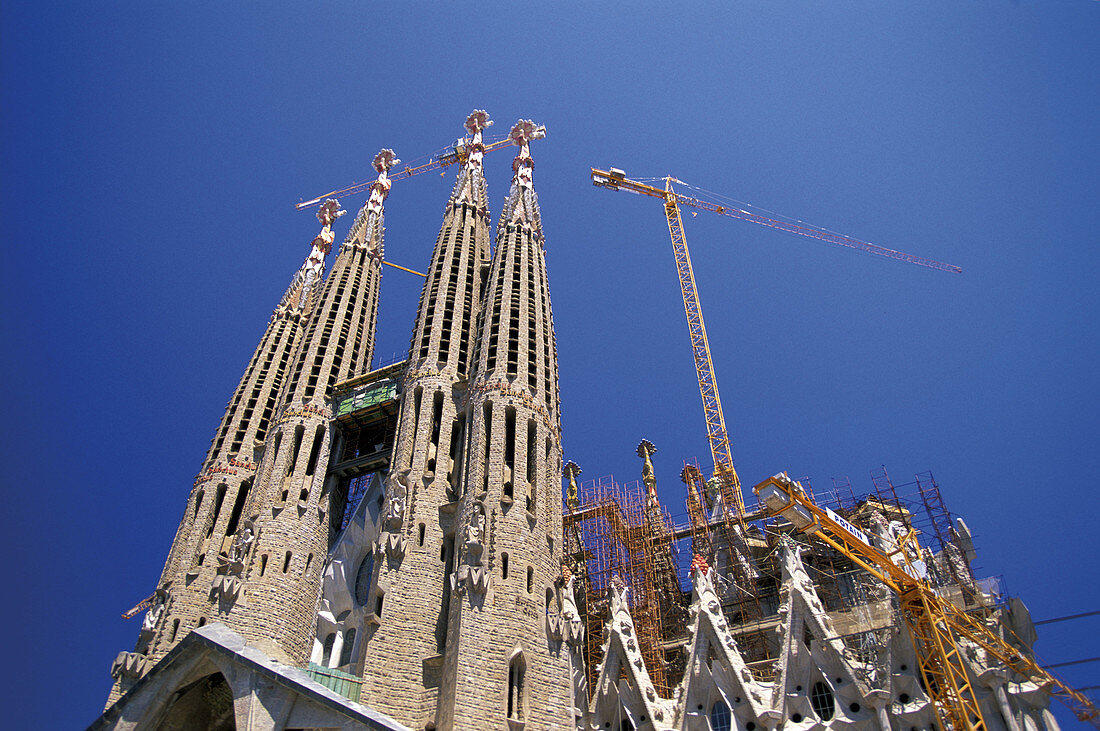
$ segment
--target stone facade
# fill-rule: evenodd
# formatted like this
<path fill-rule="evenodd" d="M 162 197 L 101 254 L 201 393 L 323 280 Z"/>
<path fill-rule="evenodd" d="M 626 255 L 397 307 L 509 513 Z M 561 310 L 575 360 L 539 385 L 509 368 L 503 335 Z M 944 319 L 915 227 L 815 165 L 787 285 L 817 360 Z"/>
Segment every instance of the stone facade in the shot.
<path fill-rule="evenodd" d="M 238 601 L 222 601 L 225 621 L 255 644 L 300 665 L 305 663 L 312 650 L 315 612 L 322 566 L 330 546 L 330 484 L 325 480 L 332 445 L 330 395 L 335 384 L 365 371 L 372 357 L 383 251 L 383 203 L 391 187 L 386 172 L 396 161 L 391 150 L 383 150 L 374 160 L 379 179 L 373 184 L 369 200 L 355 220 L 327 279 L 283 396 L 283 403 L 257 471 L 256 487 L 244 509 L 258 533 L 253 546 L 243 560 L 243 590 Z"/>

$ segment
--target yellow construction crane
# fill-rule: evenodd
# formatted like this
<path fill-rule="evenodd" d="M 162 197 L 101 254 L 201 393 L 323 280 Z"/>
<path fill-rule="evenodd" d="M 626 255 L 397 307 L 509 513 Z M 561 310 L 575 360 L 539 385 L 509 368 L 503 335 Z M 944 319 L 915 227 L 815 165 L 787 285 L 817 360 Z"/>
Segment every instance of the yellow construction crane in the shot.
<path fill-rule="evenodd" d="M 966 638 L 1011 669 L 1040 686 L 1048 686 L 1048 692 L 1068 706 L 1079 719 L 1100 728 L 1100 710 L 1083 694 L 1067 685 L 1022 651 L 1002 639 L 982 622 L 937 593 L 924 577 L 926 568 L 921 561 L 921 552 L 913 528 L 898 538 L 896 548 L 886 551 L 876 548 L 864 533 L 830 509 L 817 506 L 799 483 L 780 472 L 757 485 L 753 489 L 770 514 L 782 516 L 798 530 L 821 540 L 868 572 L 898 595 L 902 615 L 911 634 L 925 688 L 936 707 L 944 729 L 985 731 L 986 726 L 959 647 L 959 638 Z"/>
<path fill-rule="evenodd" d="M 680 213 L 680 204 L 799 235 L 938 270 L 959 273 L 962 268 L 887 248 L 804 224 L 770 217 L 732 205 L 723 205 L 680 193 L 673 189 L 672 184 L 687 185 L 671 177 L 664 177 L 664 188 L 626 178 L 623 170 L 612 168 L 608 171 L 591 168 L 591 178 L 594 185 L 613 190 L 622 190 L 661 199 L 664 203 L 664 210 L 673 248 L 682 297 L 688 324 L 700 392 L 703 404 L 715 477 L 720 479 L 722 495 L 727 507 L 736 510 L 739 519 L 744 516 L 744 502 L 739 481 L 732 458 L 729 435 L 726 427 L 700 302 Z"/>

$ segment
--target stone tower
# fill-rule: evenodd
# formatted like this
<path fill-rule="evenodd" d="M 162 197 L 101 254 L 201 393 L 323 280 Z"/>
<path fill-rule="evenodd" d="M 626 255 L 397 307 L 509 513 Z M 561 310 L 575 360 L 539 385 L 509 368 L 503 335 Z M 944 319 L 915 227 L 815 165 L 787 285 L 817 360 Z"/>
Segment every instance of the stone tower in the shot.
<path fill-rule="evenodd" d="M 233 543 L 256 472 L 255 461 L 264 443 L 286 374 L 312 316 L 324 273 L 324 262 L 334 240 L 331 224 L 344 213 L 331 198 L 319 209 L 318 218 L 324 226 L 313 242 L 309 256 L 295 275 L 271 317 L 267 327 L 229 403 L 192 490 L 134 652 L 120 654 L 111 671 L 115 679 L 112 701 L 193 629 L 205 623 L 212 612 L 211 593 L 225 581 L 227 568 L 234 553 Z"/>
<path fill-rule="evenodd" d="M 436 722 L 437 728 L 573 728 L 569 659 L 566 648 L 548 635 L 546 613 L 557 603 L 561 572 L 561 448 L 556 353 L 539 210 L 533 186 L 529 141 L 544 136 L 544 129 L 522 120 L 510 132 L 520 150 L 513 163 L 514 178 L 496 233 L 496 243 L 478 322 L 475 361 L 466 397 L 468 435 L 462 495 L 454 548 L 456 558 Z"/>
<path fill-rule="evenodd" d="M 383 203 L 391 186 L 386 172 L 398 162 L 390 149 L 377 154 L 373 164 L 379 174 L 366 205 L 361 209 L 334 262 L 297 355 L 257 470 L 256 481 L 245 507 L 247 535 L 239 536 L 238 562 L 229 568 L 241 578 L 219 594 L 218 617 L 256 646 L 299 666 L 307 661 L 313 638 L 313 620 L 321 569 L 330 544 L 330 491 L 325 481 L 331 443 L 329 394 L 334 384 L 366 370 L 372 358 L 383 252 Z"/>
<path fill-rule="evenodd" d="M 485 112 L 477 110 L 468 117 L 465 128 L 472 134 L 469 154 L 448 201 L 419 304 L 404 381 L 401 413 L 387 487 L 387 499 L 378 551 L 379 575 L 374 602 L 389 608 L 375 611 L 379 623 L 370 638 L 370 666 L 390 669 L 386 674 L 366 672 L 364 692 L 383 711 L 413 727 L 421 728 L 434 719 L 450 597 L 449 575 L 453 569 L 454 520 L 462 475 L 466 417 L 463 406 L 473 353 L 473 331 L 482 288 L 483 270 L 489 263 L 491 233 L 482 160 L 482 129 L 492 124 Z"/>

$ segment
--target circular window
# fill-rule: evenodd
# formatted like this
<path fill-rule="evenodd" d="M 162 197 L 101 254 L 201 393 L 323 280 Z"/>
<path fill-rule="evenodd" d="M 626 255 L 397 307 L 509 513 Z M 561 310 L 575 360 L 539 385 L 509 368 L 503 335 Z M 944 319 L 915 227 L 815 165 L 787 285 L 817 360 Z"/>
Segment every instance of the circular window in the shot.
<path fill-rule="evenodd" d="M 356 601 L 362 606 L 366 605 L 370 597 L 370 593 L 374 570 L 374 560 L 373 553 L 368 553 L 363 559 L 359 567 L 356 578 L 355 587 L 355 593 Z"/>

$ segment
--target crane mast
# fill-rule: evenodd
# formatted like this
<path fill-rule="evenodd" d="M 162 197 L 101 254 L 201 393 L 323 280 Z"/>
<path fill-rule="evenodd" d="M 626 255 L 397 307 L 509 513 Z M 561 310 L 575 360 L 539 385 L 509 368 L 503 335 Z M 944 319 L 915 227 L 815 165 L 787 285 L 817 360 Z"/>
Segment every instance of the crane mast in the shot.
<path fill-rule="evenodd" d="M 672 188 L 672 178 L 666 178 L 665 214 L 673 249 L 685 313 L 687 319 L 698 383 L 706 421 L 707 433 L 715 475 L 721 482 L 721 493 L 727 508 L 734 509 L 739 518 L 744 515 L 744 503 L 739 480 L 734 465 L 710 349 L 690 256 L 676 195 Z"/>
<path fill-rule="evenodd" d="M 891 249 L 803 224 L 769 217 L 733 206 L 722 205 L 676 192 L 672 186 L 672 182 L 683 183 L 670 176 L 664 178 L 664 189 L 627 178 L 622 170 L 614 168 L 603 170 L 591 168 L 591 178 L 595 186 L 635 193 L 661 199 L 664 203 L 664 210 L 672 245 L 691 342 L 699 389 L 703 405 L 715 478 L 719 478 L 721 494 L 726 507 L 736 512 L 738 519 L 744 518 L 744 503 L 739 480 L 733 463 L 729 436 L 726 426 L 689 251 L 683 229 L 680 206 L 684 205 L 830 243 L 942 271 L 961 273 L 959 267 Z"/>

